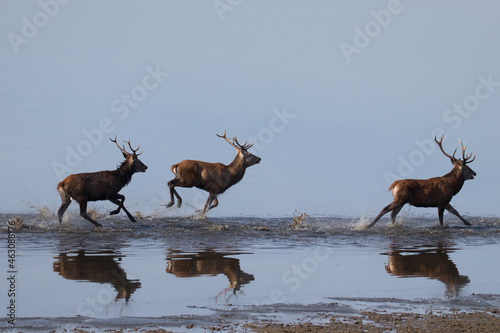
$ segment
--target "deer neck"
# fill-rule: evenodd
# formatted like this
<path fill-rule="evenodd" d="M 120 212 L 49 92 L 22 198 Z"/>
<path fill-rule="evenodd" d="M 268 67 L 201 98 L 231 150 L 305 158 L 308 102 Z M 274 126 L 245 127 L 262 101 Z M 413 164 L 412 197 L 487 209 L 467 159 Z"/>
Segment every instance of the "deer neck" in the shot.
<path fill-rule="evenodd" d="M 453 169 L 447 174 L 442 178 L 445 178 L 452 188 L 453 189 L 453 193 L 454 195 L 458 193 L 461 189 L 465 181 L 462 175 L 462 171 L 458 165 L 455 165 Z"/>
<path fill-rule="evenodd" d="M 125 160 L 114 172 L 118 180 L 119 179 L 123 184 L 123 186 L 127 185 L 131 180 L 132 176 L 134 173 L 128 162 L 128 160 Z"/>
<path fill-rule="evenodd" d="M 233 184 L 236 183 L 242 179 L 244 175 L 246 168 L 244 164 L 244 162 L 242 154 L 238 152 L 237 155 L 233 161 L 228 165 L 227 169 L 229 173 L 231 176 L 231 181 Z"/>

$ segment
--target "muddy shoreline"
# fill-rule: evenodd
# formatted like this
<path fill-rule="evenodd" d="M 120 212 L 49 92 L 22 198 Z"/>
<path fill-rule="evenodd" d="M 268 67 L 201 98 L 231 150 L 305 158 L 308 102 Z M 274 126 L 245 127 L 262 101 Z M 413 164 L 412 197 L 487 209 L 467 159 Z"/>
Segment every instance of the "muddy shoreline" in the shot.
<path fill-rule="evenodd" d="M 498 309 L 492 309 L 484 312 L 474 312 L 470 313 L 460 312 L 449 314 L 427 314 L 423 315 L 415 313 L 384 313 L 368 311 L 362 313 L 358 316 L 344 317 L 326 315 L 325 313 L 324 318 L 330 321 L 325 324 L 302 323 L 294 324 L 273 323 L 261 324 L 262 323 L 245 325 L 256 332 L 265 332 L 269 333 L 278 332 L 330 332 L 334 331 L 347 332 L 440 332 L 444 333 L 469 332 L 500 332 L 500 320 Z"/>
<path fill-rule="evenodd" d="M 26 321 L 37 321 L 39 325 L 27 326 L 19 323 L 12 331 L 35 332 L 42 330 L 49 332 L 77 332 L 81 333 L 102 332 L 144 332 L 151 333 L 156 332 L 257 332 L 261 333 L 288 332 L 330 332 L 334 331 L 347 332 L 438 332 L 446 333 L 467 332 L 500 332 L 500 309 L 488 309 L 483 311 L 466 312 L 436 313 L 423 314 L 408 312 L 388 313 L 372 311 L 363 311 L 355 315 L 341 315 L 322 312 L 308 315 L 305 319 L 292 323 L 285 323 L 278 320 L 268 319 L 245 323 L 233 322 L 229 315 L 217 316 L 213 322 L 208 322 L 203 320 L 185 319 L 179 318 L 147 320 L 141 323 L 131 324 L 122 324 L 110 322 L 103 322 L 99 323 L 91 321 L 84 324 L 76 324 L 73 319 L 59 319 L 52 323 L 41 324 L 39 319 L 30 319 Z"/>
<path fill-rule="evenodd" d="M 298 305 L 282 304 L 250 307 L 228 306 L 224 309 L 211 309 L 212 315 L 200 316 L 190 315 L 155 318 L 134 318 L 126 317 L 111 319 L 100 319 L 80 317 L 74 318 L 22 318 L 17 321 L 15 327 L 2 325 L 3 329 L 26 332 L 78 332 L 82 333 L 99 332 L 257 332 L 329 332 L 333 331 L 350 332 L 500 332 L 500 307 L 490 306 L 483 300 L 498 299 L 500 295 L 479 295 L 474 301 L 479 306 L 458 303 L 454 306 L 450 304 L 446 306 L 427 304 L 402 300 L 369 299 L 306 305 Z M 355 310 L 359 301 L 370 302 L 370 307 L 363 306 Z M 383 303 L 387 304 L 385 310 Z"/>

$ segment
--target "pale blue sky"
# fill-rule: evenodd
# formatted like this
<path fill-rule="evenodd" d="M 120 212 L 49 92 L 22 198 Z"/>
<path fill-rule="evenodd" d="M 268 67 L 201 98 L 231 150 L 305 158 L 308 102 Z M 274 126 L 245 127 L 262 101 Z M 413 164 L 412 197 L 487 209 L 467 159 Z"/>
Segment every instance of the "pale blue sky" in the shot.
<path fill-rule="evenodd" d="M 169 166 L 187 158 L 230 164 L 235 150 L 214 134 L 237 132 L 241 141 L 256 137 L 254 153 L 262 158 L 262 164 L 249 168 L 243 180 L 220 198 L 220 205 L 208 216 L 289 216 L 296 210 L 311 214 L 373 217 L 392 200 L 386 175 L 425 179 L 451 171 L 451 163 L 428 141 L 441 129 L 446 135 L 444 146 L 450 153 L 459 146 L 457 138 L 465 139 L 478 157 L 471 167 L 478 173 L 477 179 L 467 182 L 451 204 L 464 215 L 500 215 L 497 190 L 500 179 L 496 150 L 499 139 L 500 82 L 499 3 L 495 1 L 256 1 L 69 1 L 43 0 L 39 1 L 4 1 L 0 3 L 0 138 L 4 148 L 1 178 L 2 212 L 34 212 L 45 205 L 55 212 L 61 202 L 55 187 L 59 179 L 54 164 L 74 173 L 113 169 L 123 158 L 107 137 L 131 138 L 144 152 L 140 159 L 150 167 L 146 173 L 134 175 L 131 184 L 123 190 L 129 210 L 166 216 L 188 214 L 194 207 L 166 210 L 160 207 L 169 200 L 166 182 L 172 178 Z M 179 189 L 185 203 L 200 205 L 206 199 L 193 189 Z M 436 213 L 432 210 L 411 209 L 411 213 Z M 78 157 L 68 158 L 68 151 L 80 152 Z M 84 133 L 94 133 L 93 143 Z M 108 211 L 112 204 L 99 205 Z"/>

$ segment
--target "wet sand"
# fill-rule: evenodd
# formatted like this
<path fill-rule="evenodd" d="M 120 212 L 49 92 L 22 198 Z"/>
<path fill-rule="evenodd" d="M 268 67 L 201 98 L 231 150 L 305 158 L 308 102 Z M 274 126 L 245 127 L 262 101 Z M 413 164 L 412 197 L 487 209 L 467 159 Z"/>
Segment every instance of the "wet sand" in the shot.
<path fill-rule="evenodd" d="M 257 332 L 330 332 L 334 331 L 339 332 L 440 332 L 445 333 L 468 332 L 500 332 L 500 320 L 497 309 L 490 312 L 457 313 L 449 314 L 431 314 L 423 315 L 411 313 L 401 313 L 385 314 L 374 312 L 363 312 L 359 316 L 347 317 L 324 316 L 330 321 L 328 324 L 320 325 L 308 323 L 292 324 L 273 323 L 271 324 L 250 324 L 246 326 Z"/>
<path fill-rule="evenodd" d="M 32 319 L 40 325 L 27 326 L 22 325 L 15 330 L 24 332 L 35 331 L 95 333 L 96 332 L 236 332 L 256 332 L 263 333 L 286 332 L 377 332 L 440 332 L 445 333 L 468 332 L 474 333 L 483 332 L 500 332 L 500 320 L 499 309 L 493 309 L 489 308 L 481 311 L 463 312 L 455 310 L 423 314 L 410 312 L 398 312 L 392 313 L 373 311 L 364 311 L 351 315 L 341 315 L 325 311 L 307 315 L 304 319 L 292 322 L 283 322 L 274 318 L 250 322 L 240 322 L 233 320 L 229 314 L 221 314 L 211 320 L 196 318 L 188 319 L 184 318 L 170 319 L 147 319 L 142 323 L 120 323 L 111 321 L 101 322 L 89 322 L 85 324 L 78 324 L 70 319 L 59 319 L 47 325 L 40 324 L 39 320 Z"/>

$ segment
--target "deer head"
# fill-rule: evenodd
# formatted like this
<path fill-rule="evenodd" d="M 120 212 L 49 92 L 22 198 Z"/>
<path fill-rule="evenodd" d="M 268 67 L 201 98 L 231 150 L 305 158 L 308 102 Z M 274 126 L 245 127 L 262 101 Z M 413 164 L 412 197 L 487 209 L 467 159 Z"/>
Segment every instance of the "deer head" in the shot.
<path fill-rule="evenodd" d="M 244 166 L 247 167 L 257 164 L 259 164 L 261 160 L 261 158 L 254 155 L 248 152 L 248 149 L 252 147 L 255 144 L 247 144 L 247 142 L 246 142 L 242 145 L 238 143 L 236 135 L 236 132 L 234 138 L 228 139 L 226 136 L 226 131 L 225 131 L 223 136 L 216 134 L 219 137 L 224 139 L 232 146 L 236 149 L 238 156 L 239 154 L 242 158 Z"/>
<path fill-rule="evenodd" d="M 459 138 L 459 140 L 462 150 L 462 159 L 455 158 L 456 148 L 455 150 L 452 156 L 451 156 L 445 152 L 442 146 L 442 142 L 444 134 L 438 142 L 437 137 L 435 137 L 435 141 L 444 155 L 449 158 L 454 166 L 459 169 L 464 180 L 472 179 L 476 176 L 476 172 L 475 172 L 466 164 L 473 162 L 477 156 L 475 156 L 471 159 L 473 152 L 471 152 L 467 157 L 465 152 L 467 143 L 463 144 Z"/>
<path fill-rule="evenodd" d="M 117 137 L 116 135 L 114 140 L 110 138 L 110 140 L 116 144 L 118 148 L 122 153 L 126 160 L 126 163 L 132 171 L 133 172 L 144 172 L 146 171 L 148 167 L 137 157 L 142 154 L 142 152 L 138 154 L 137 153 L 138 149 L 139 151 L 140 146 L 136 149 L 134 150 L 131 145 L 130 140 L 129 138 L 129 141 L 123 141 L 128 144 L 130 149 L 131 149 L 132 153 L 130 153 L 125 150 L 125 146 L 120 147 L 117 142 Z"/>

